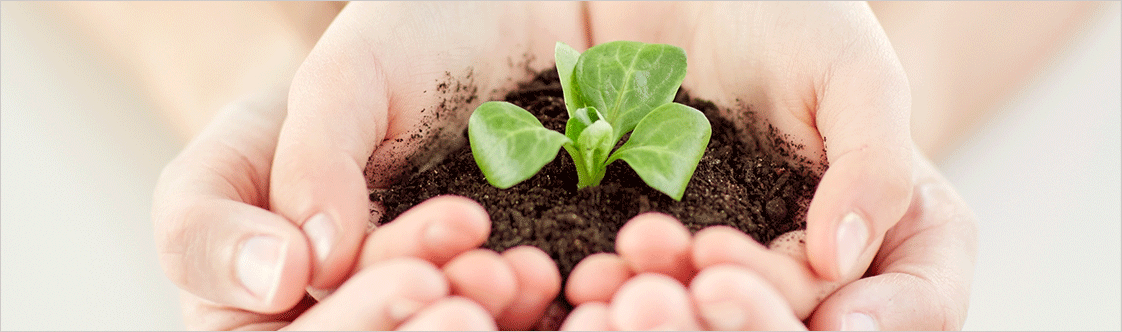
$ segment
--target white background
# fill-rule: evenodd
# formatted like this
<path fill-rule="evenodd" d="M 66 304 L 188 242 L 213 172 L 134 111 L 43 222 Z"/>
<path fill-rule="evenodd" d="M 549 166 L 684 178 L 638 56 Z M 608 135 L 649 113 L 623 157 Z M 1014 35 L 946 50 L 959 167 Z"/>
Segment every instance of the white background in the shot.
<path fill-rule="evenodd" d="M 979 222 L 979 249 L 968 319 L 964 328 L 970 330 L 1119 330 L 1122 320 L 1122 180 L 1122 40 L 1119 15 L 1116 5 L 1112 14 L 1093 24 L 1092 29 L 1076 40 L 1063 56 L 1007 105 L 999 116 L 939 165 L 977 215 Z"/>
<path fill-rule="evenodd" d="M 102 61 L 82 49 L 71 33 L 45 23 L 17 2 L 2 4 L 0 126 L 0 244 L 0 329 L 111 330 L 183 329 L 178 307 L 178 291 L 163 275 L 156 260 L 150 215 L 151 193 L 160 169 L 183 146 L 132 83 L 101 66 Z M 1122 96 L 1122 36 L 1118 13 L 1099 21 L 979 132 L 940 165 L 979 217 L 980 245 L 967 330 L 1120 330 L 1121 321 L 1122 229 L 1122 128 Z"/>

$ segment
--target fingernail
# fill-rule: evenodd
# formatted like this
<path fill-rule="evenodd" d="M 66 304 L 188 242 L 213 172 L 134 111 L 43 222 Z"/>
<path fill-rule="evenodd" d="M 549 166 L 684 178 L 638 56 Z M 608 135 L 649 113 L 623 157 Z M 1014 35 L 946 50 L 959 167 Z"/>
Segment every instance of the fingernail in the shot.
<path fill-rule="evenodd" d="M 281 240 L 277 237 L 265 235 L 259 235 L 250 238 L 242 243 L 236 265 L 236 274 L 243 286 L 251 293 L 267 302 L 271 300 L 276 291 L 287 251 Z"/>
<path fill-rule="evenodd" d="M 730 301 L 721 301 L 712 303 L 703 303 L 699 304 L 699 309 L 700 313 L 712 329 L 725 331 L 742 330 L 746 319 L 744 311 Z"/>
<path fill-rule="evenodd" d="M 417 312 L 423 307 L 423 304 L 417 301 L 403 298 L 393 300 L 386 307 L 388 317 L 395 322 L 401 322 L 410 317 Z"/>
<path fill-rule="evenodd" d="M 840 276 L 846 276 L 855 266 L 858 259 L 863 252 L 867 244 L 868 238 L 868 229 L 864 220 L 854 212 L 850 212 L 844 216 L 837 230 L 836 249 L 837 261 L 838 265 L 837 270 Z"/>
<path fill-rule="evenodd" d="M 327 214 L 322 212 L 313 216 L 306 221 L 302 227 L 303 231 L 308 237 L 312 244 L 318 262 L 325 261 L 332 248 L 336 234 L 336 230 L 335 225 Z"/>
<path fill-rule="evenodd" d="M 875 320 L 870 316 L 866 314 L 858 312 L 855 312 L 844 315 L 842 319 L 840 330 L 845 331 L 877 331 L 878 329 Z"/>

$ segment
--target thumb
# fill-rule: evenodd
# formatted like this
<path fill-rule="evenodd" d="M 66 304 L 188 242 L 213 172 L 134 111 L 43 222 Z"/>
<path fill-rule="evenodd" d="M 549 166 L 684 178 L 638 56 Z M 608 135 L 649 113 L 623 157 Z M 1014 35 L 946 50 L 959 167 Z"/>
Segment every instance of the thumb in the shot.
<path fill-rule="evenodd" d="M 553 51 L 553 40 L 572 34 L 553 31 L 569 25 L 539 27 L 537 17 L 575 18 L 577 5 L 520 5 L 489 3 L 461 3 L 436 5 L 424 3 L 369 2 L 348 4 L 326 31 L 294 76 L 289 97 L 289 115 L 280 134 L 271 177 L 271 208 L 303 228 L 315 251 L 311 285 L 317 288 L 330 288 L 339 284 L 352 269 L 374 209 L 379 208 L 370 203 L 367 189 L 383 186 L 413 165 L 422 167 L 449 149 L 463 144 L 466 118 L 486 93 L 497 94 L 513 85 L 514 79 L 526 76 L 521 67 L 544 68 L 541 58 Z M 512 60 L 525 57 L 517 67 Z"/>
<path fill-rule="evenodd" d="M 886 38 L 874 18 L 858 40 L 828 66 L 823 84 L 817 88 L 819 101 L 815 119 L 825 147 L 829 165 L 810 204 L 807 216 L 807 248 L 808 259 L 816 272 L 825 279 L 838 280 L 861 275 L 876 253 L 885 232 L 897 222 L 904 213 L 909 203 L 912 185 L 911 152 L 909 122 L 911 99 L 907 79 Z"/>
<path fill-rule="evenodd" d="M 473 79 L 471 70 L 477 50 L 494 48 L 473 45 L 457 52 L 442 52 L 442 47 L 463 36 L 444 36 L 445 30 L 428 24 L 437 9 L 422 5 L 395 3 L 355 3 L 347 6 L 326 31 L 294 76 L 289 95 L 289 112 L 279 137 L 271 178 L 271 208 L 302 228 L 314 250 L 311 286 L 327 290 L 337 286 L 350 274 L 371 221 L 372 210 L 379 208 L 370 202 L 368 189 L 385 185 L 412 165 L 421 165 L 444 150 L 461 144 L 466 105 L 477 101 L 477 91 L 487 91 L 490 85 L 475 85 L 475 79 L 486 82 L 487 75 L 477 74 Z M 484 72 L 488 67 L 478 67 L 476 72 Z M 401 39 L 419 43 L 400 43 Z M 461 29 L 465 34 L 474 29 Z M 458 72 L 467 67 L 467 74 Z"/>
<path fill-rule="evenodd" d="M 876 329 L 889 330 L 960 330 L 966 317 L 977 248 L 976 219 L 964 202 L 928 161 L 916 155 L 917 176 L 911 206 L 902 220 L 886 234 L 884 243 L 870 272 L 873 276 L 845 285 L 822 302 L 808 321 L 810 328 L 828 330 Z"/>
<path fill-rule="evenodd" d="M 270 201 L 272 209 L 296 224 L 306 235 L 313 250 L 311 285 L 318 288 L 330 288 L 338 285 L 349 274 L 367 227 L 369 216 L 369 202 L 363 171 L 372 150 L 386 136 L 388 101 L 383 69 L 368 57 L 361 57 L 352 50 L 357 35 L 338 32 L 340 26 L 332 24 L 295 74 L 289 94 L 289 112 L 279 136 L 270 183 Z"/>

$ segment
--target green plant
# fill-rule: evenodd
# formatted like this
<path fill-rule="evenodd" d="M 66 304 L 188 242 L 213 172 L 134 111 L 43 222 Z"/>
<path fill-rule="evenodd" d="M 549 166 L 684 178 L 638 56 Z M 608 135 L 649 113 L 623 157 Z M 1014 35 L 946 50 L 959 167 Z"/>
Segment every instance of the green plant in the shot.
<path fill-rule="evenodd" d="M 582 54 L 560 41 L 556 44 L 555 57 L 568 115 L 564 134 L 547 129 L 528 111 L 507 102 L 487 102 L 479 106 L 469 118 L 468 133 L 472 152 L 476 161 L 489 183 L 499 188 L 508 188 L 531 177 L 555 157 L 560 148 L 564 147 L 575 163 L 578 176 L 578 189 L 599 184 L 603 178 L 608 164 L 622 159 L 651 187 L 668 195 L 676 200 L 680 199 L 710 139 L 711 129 L 707 118 L 698 110 L 672 101 L 686 74 L 686 58 L 683 49 L 674 46 L 626 41 L 617 41 L 594 46 Z M 618 141 L 630 131 L 631 137 L 613 152 Z"/>

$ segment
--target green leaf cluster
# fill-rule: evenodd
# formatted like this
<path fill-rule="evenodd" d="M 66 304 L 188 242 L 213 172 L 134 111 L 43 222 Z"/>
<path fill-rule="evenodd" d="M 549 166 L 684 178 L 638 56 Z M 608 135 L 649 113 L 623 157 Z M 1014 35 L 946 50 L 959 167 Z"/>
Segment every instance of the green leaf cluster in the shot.
<path fill-rule="evenodd" d="M 470 117 L 468 128 L 469 139 L 474 158 L 489 182 L 499 188 L 508 188 L 531 177 L 555 157 L 562 146 L 575 162 L 578 176 L 578 188 L 598 185 L 603 180 L 608 163 L 623 159 L 648 185 L 679 201 L 711 137 L 710 123 L 699 110 L 672 101 L 686 74 L 686 56 L 681 48 L 663 44 L 648 44 L 630 41 L 615 41 L 594 46 L 582 54 L 564 43 L 558 42 L 555 49 L 555 57 L 568 115 L 564 134 L 547 129 L 528 111 L 507 102 L 488 102 L 479 106 Z M 632 135 L 619 149 L 612 150 L 627 132 Z"/>

